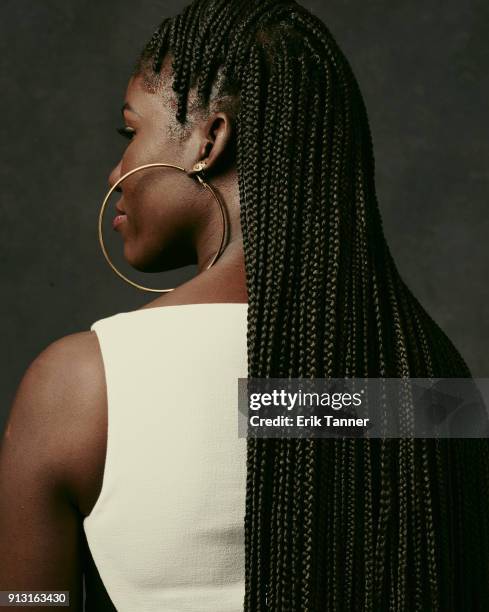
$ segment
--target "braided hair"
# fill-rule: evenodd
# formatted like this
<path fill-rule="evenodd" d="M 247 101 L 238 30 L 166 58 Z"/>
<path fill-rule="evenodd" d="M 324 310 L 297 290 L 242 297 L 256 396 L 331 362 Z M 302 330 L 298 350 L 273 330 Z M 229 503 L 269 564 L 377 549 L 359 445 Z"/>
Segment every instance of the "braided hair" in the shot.
<path fill-rule="evenodd" d="M 195 0 L 178 15 L 164 20 L 141 52 L 133 73 L 143 75 L 147 86 L 156 88 L 164 58 L 172 55 L 173 86 L 178 102 L 174 120 L 184 129 L 189 117 L 189 92 L 195 88 L 199 109 L 235 100 L 236 128 L 236 158 L 248 296 L 247 341 L 249 378 L 367 377 L 471 377 L 470 371 L 454 345 L 416 299 L 399 274 L 385 239 L 375 191 L 372 140 L 365 106 L 351 67 L 323 22 L 293 0 Z M 489 606 L 489 507 L 489 448 L 486 439 L 262 439 L 248 438 L 245 528 L 245 611 L 435 611 L 486 610 Z"/>

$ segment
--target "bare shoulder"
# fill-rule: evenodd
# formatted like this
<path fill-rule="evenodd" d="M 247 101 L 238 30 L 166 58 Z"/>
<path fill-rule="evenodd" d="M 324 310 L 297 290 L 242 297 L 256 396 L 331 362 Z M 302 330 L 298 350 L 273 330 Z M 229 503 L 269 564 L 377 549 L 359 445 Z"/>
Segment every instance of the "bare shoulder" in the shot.
<path fill-rule="evenodd" d="M 93 494 L 100 475 L 100 451 L 97 457 L 97 443 L 105 450 L 105 441 L 99 429 L 104 419 L 103 403 L 105 380 L 95 332 L 85 332 L 65 337 L 52 343 L 33 360 L 22 377 L 9 412 L 0 447 L 0 590 L 66 590 L 70 592 L 70 609 L 81 610 L 83 601 L 84 543 L 81 523 L 89 494 Z"/>
<path fill-rule="evenodd" d="M 4 443 L 18 444 L 25 447 L 41 439 L 45 463 L 52 467 L 53 475 L 65 487 L 82 514 L 89 514 L 91 499 L 96 497 L 104 461 L 107 429 L 106 394 L 104 367 L 96 333 L 92 331 L 85 331 L 66 336 L 50 344 L 29 365 L 19 385 L 8 417 L 4 434 Z M 37 449 L 42 446 L 36 443 L 31 445 Z"/>

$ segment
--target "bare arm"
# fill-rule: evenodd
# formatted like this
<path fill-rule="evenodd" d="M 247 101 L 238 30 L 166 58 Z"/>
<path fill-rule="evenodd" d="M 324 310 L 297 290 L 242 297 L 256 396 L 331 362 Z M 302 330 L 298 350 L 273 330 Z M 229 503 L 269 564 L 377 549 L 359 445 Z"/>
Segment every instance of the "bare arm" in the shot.
<path fill-rule="evenodd" d="M 82 610 L 83 593 L 82 582 L 83 571 L 82 562 L 82 517 L 71 487 L 72 468 L 81 461 L 76 442 L 77 404 L 85 396 L 83 392 L 89 372 L 77 337 L 86 337 L 86 332 L 64 338 L 52 344 L 35 359 L 26 371 L 17 391 L 7 422 L 0 448 L 0 590 L 69 590 L 70 610 Z M 29 608 L 29 610 L 45 610 L 47 606 Z"/>

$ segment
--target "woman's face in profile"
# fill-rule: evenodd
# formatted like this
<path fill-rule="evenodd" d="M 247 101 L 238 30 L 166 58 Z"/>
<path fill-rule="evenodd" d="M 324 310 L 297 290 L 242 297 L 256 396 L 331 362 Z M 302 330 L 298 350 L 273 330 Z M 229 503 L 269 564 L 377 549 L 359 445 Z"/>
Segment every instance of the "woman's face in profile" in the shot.
<path fill-rule="evenodd" d="M 124 258 L 136 269 L 148 272 L 162 271 L 196 263 L 194 244 L 196 236 L 205 224 L 205 212 L 209 208 L 201 205 L 202 195 L 199 184 L 193 179 L 177 169 L 162 167 L 139 170 L 119 184 L 120 198 L 113 196 L 117 209 L 125 214 L 116 228 L 120 233 L 124 244 Z M 171 164 L 190 169 L 198 159 L 201 144 L 197 128 L 193 129 L 183 141 L 177 138 L 174 130 L 176 106 L 176 98 L 170 87 L 165 82 L 166 96 L 160 92 L 150 93 L 143 85 L 142 77 L 138 75 L 129 80 L 123 107 L 123 135 L 128 138 L 127 145 L 119 162 L 110 174 L 109 181 L 110 187 L 124 174 L 142 165 L 159 162 Z"/>

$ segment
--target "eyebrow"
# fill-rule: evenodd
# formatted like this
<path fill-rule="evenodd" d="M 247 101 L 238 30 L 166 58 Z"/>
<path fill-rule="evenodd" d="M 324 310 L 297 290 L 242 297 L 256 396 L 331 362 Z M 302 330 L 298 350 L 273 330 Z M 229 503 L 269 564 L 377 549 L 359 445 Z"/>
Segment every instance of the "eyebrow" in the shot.
<path fill-rule="evenodd" d="M 127 102 L 125 102 L 121 108 L 121 114 L 123 115 L 125 110 L 132 112 L 137 115 L 140 116 L 134 108 Z"/>

